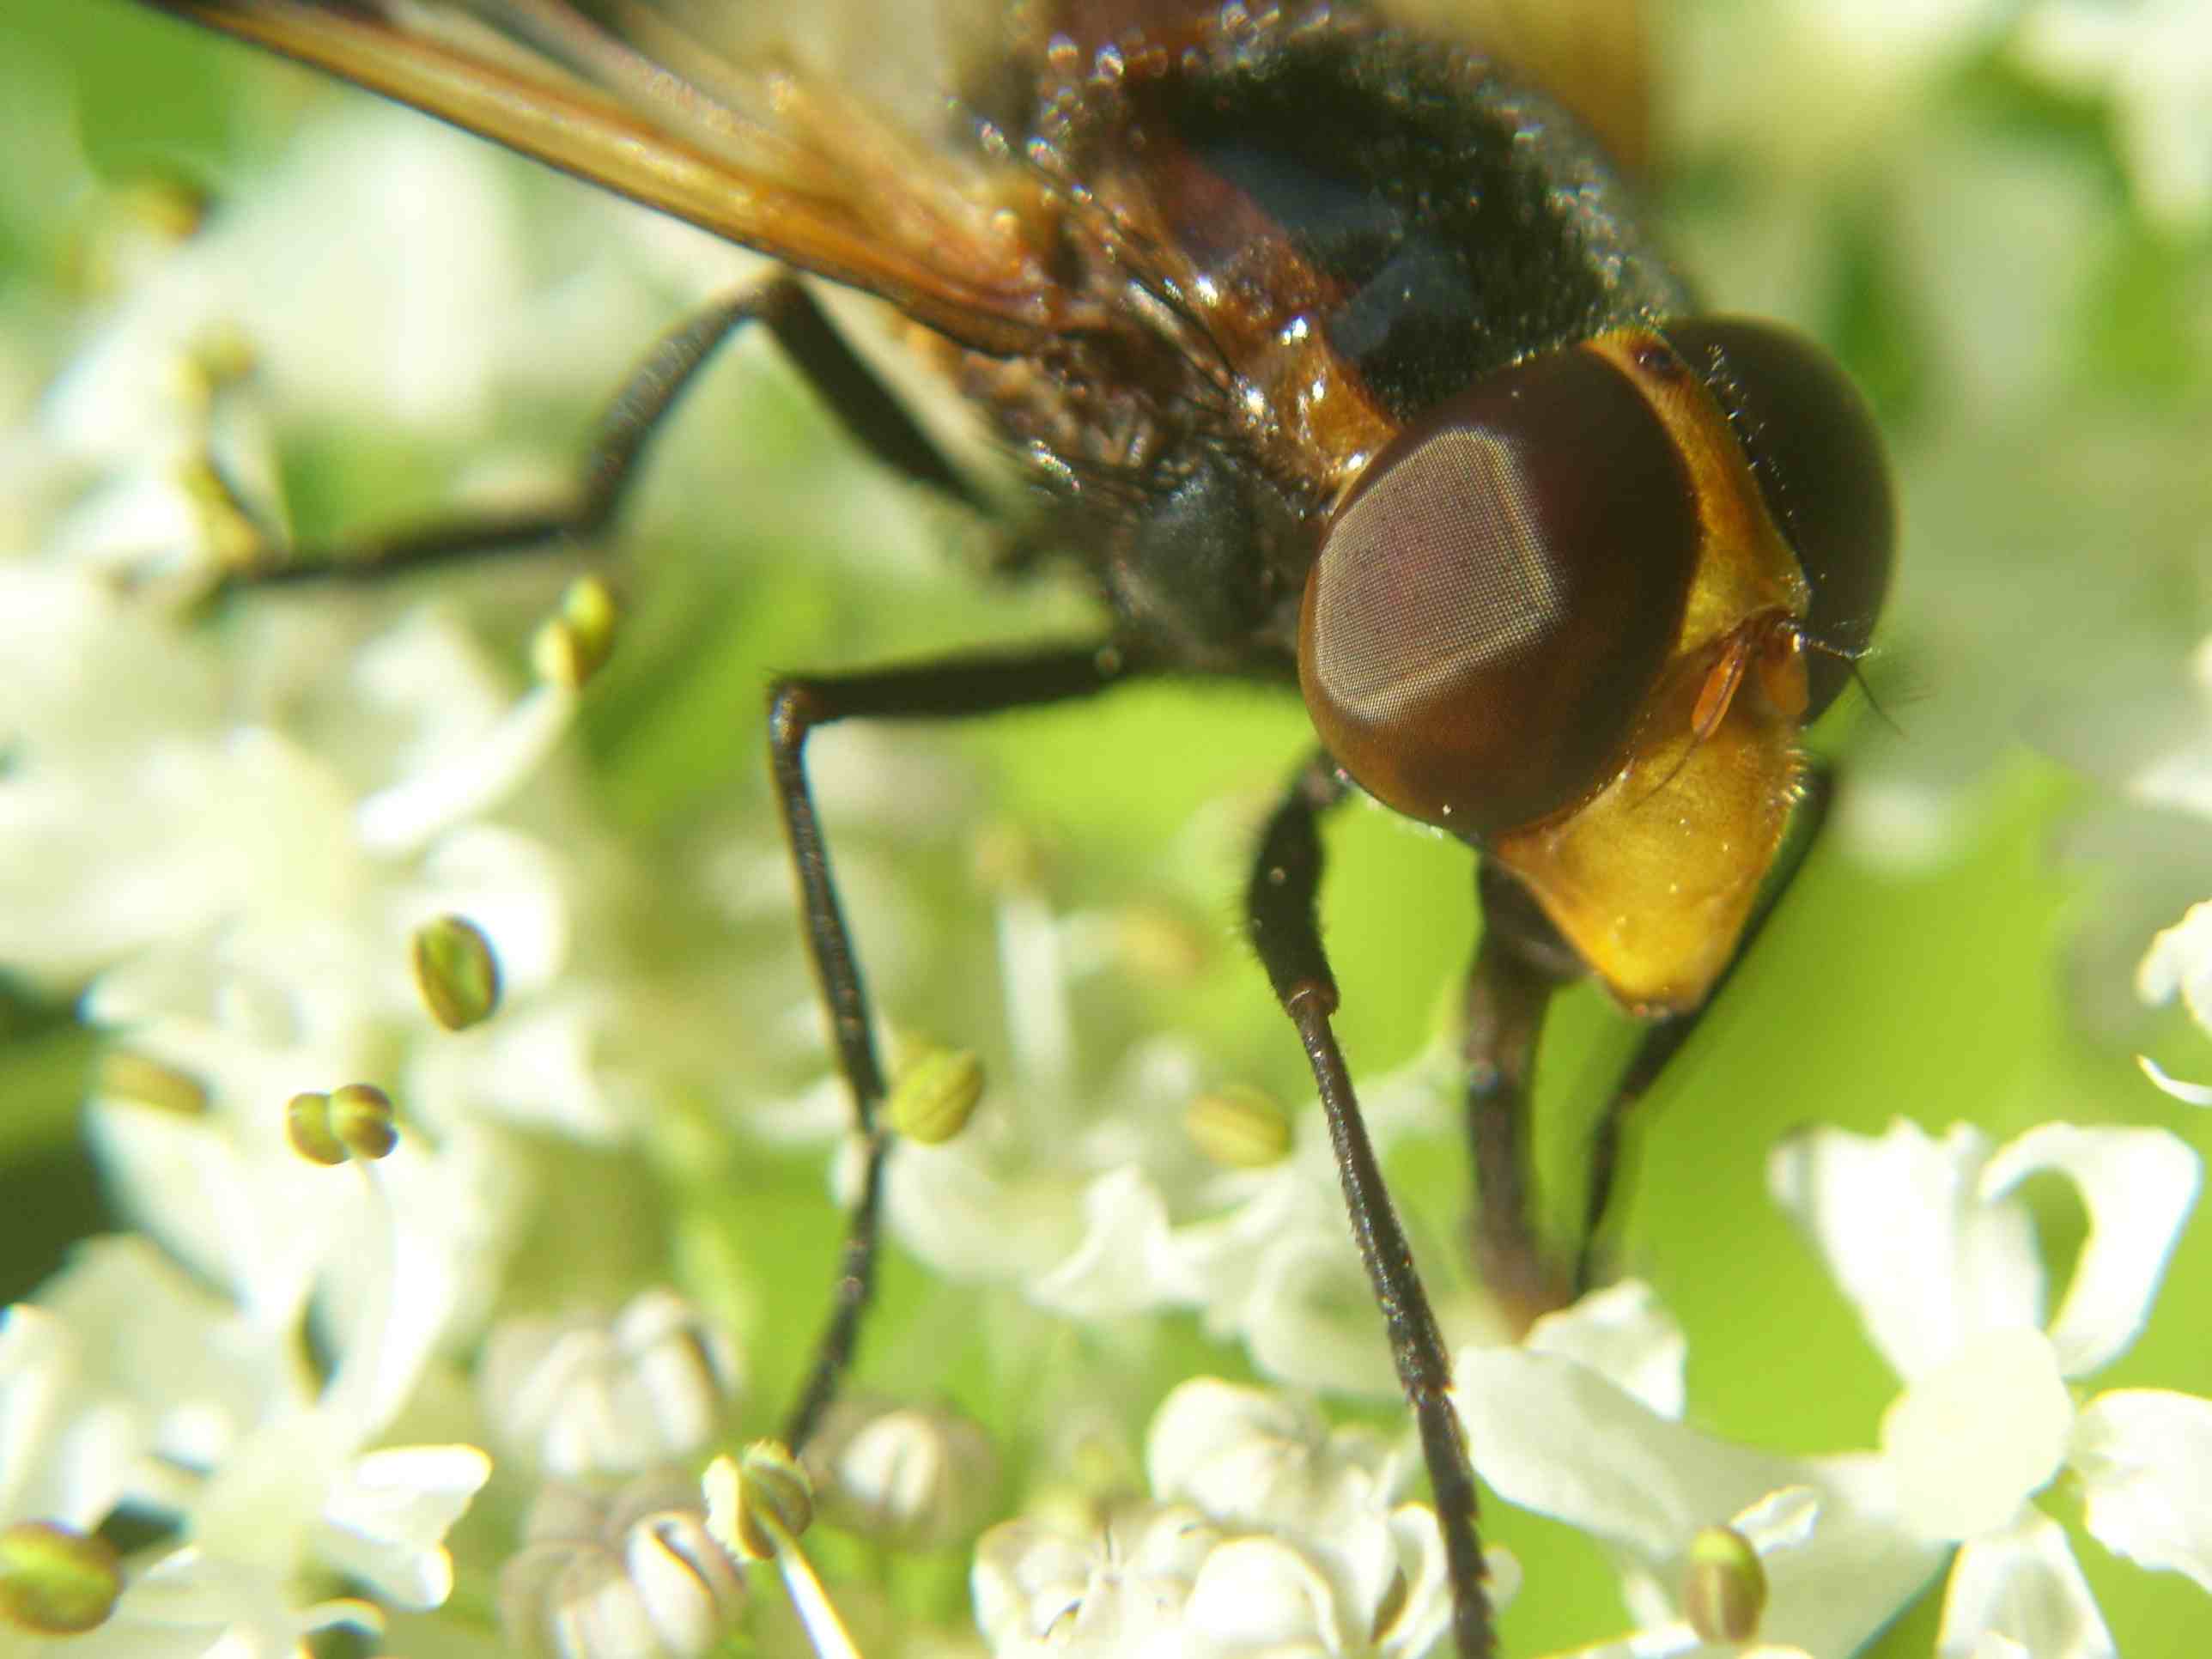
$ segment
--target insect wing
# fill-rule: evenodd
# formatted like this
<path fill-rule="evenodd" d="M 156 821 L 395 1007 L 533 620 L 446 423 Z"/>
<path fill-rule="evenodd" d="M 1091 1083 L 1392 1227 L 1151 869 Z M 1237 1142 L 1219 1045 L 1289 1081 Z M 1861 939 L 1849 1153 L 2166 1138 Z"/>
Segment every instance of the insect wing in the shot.
<path fill-rule="evenodd" d="M 1032 246 L 1042 188 L 1015 167 L 990 165 L 980 145 L 958 155 L 791 60 L 739 63 L 671 7 L 622 6 L 619 28 L 559 0 L 492 0 L 465 7 L 437 0 L 387 0 L 348 7 L 312 0 L 146 0 L 155 8 L 319 68 L 795 267 L 882 298 L 963 344 L 999 354 L 1028 350 L 1074 320 L 1073 302 L 1047 276 Z"/>

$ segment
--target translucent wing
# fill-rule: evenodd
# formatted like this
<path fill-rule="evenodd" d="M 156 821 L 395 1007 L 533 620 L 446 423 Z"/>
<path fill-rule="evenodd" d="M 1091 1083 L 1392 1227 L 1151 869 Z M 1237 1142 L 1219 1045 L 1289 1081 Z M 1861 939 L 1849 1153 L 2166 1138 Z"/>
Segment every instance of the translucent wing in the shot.
<path fill-rule="evenodd" d="M 963 345 L 1000 356 L 1034 353 L 1055 335 L 1097 325 L 1096 300 L 1070 291 L 1054 275 L 1054 217 L 1067 206 L 1041 172 L 979 142 L 975 109 L 992 107 L 997 76 L 1036 73 L 1047 40 L 1060 36 L 1084 62 L 1097 46 L 1219 15 L 1187 0 L 1064 0 L 1036 5 L 981 0 L 851 0 L 800 9 L 724 0 L 144 0 L 148 4 L 316 66 L 805 270 L 877 296 Z M 1644 157 L 1648 107 L 1639 0 L 1376 0 L 1382 17 L 1493 57 L 1576 107 L 1631 167 Z"/>
<path fill-rule="evenodd" d="M 786 30 L 771 52 L 736 26 L 744 14 L 724 5 L 600 0 L 591 12 L 564 0 L 147 0 L 159 9 L 309 64 L 796 267 L 884 298 L 912 317 L 976 349 L 1012 355 L 1080 322 L 1076 302 L 1049 277 L 1035 248 L 1045 187 L 1018 166 L 992 163 L 981 146 L 931 144 L 882 105 L 805 71 Z M 908 86 L 935 89 L 909 63 Z"/>

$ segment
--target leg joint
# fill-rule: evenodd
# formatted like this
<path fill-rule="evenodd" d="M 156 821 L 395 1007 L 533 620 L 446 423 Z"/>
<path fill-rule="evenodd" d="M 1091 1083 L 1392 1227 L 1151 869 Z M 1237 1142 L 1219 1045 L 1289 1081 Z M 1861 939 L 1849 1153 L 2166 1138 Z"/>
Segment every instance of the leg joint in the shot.
<path fill-rule="evenodd" d="M 794 755 L 803 747 L 808 732 L 826 716 L 818 689 L 811 681 L 781 677 L 770 684 L 766 702 L 770 745 L 778 754 Z"/>

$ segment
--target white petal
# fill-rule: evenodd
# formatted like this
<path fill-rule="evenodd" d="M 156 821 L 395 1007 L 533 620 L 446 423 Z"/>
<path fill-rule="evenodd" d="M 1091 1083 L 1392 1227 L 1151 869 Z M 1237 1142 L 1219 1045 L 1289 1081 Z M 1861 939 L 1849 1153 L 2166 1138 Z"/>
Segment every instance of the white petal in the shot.
<path fill-rule="evenodd" d="M 1755 1499 L 1800 1480 L 1789 1461 L 1722 1442 L 1658 1414 L 1612 1382 L 1569 1358 L 1510 1348 L 1469 1348 L 1458 1356 L 1455 1388 L 1477 1471 L 1509 1501 L 1551 1515 L 1657 1561 L 1672 1558 L 1700 1527 L 1725 1522 Z"/>
<path fill-rule="evenodd" d="M 1990 1143 L 1971 1125 L 1954 1125 L 1940 1144 L 1916 1125 L 1899 1119 L 1879 1139 L 1831 1129 L 1813 1130 L 1778 1146 L 1769 1162 L 1769 1191 L 1813 1241 L 1840 1287 L 1857 1308 L 1873 1340 L 1899 1374 L 1908 1380 L 1944 1364 L 1960 1339 L 1977 1330 L 2041 1325 L 2043 1274 L 2028 1215 L 2019 1203 L 1988 1204 L 1977 1189 Z"/>
<path fill-rule="evenodd" d="M 484 932 L 495 951 L 503 996 L 512 999 L 544 988 L 567 967 L 570 940 L 563 861 L 554 848 L 530 836 L 495 825 L 472 823 L 459 826 L 439 839 L 424 857 L 419 886 L 398 900 L 397 922 L 407 931 L 449 912 L 462 915 Z"/>
<path fill-rule="evenodd" d="M 1563 1358 L 1507 1348 L 1475 1348 L 1459 1354 L 1455 1386 L 1478 1472 L 1508 1500 L 1549 1514 L 1626 1549 L 1669 1588 L 1678 1580 L 1681 1555 L 1698 1527 L 1729 1522 L 1786 1488 L 1810 1486 L 1819 1495 L 1820 1514 L 1810 1538 L 1767 1561 L 1771 1593 L 1764 1634 L 1819 1654 L 1853 1652 L 1918 1594 L 1942 1561 L 1946 1545 L 1913 1534 L 1897 1517 L 1893 1479 L 1885 1462 L 1873 1455 L 1797 1462 L 1718 1441 L 1657 1413 L 1595 1373 Z"/>
<path fill-rule="evenodd" d="M 941 1146 L 904 1145 L 889 1166 L 884 1206 L 890 1230 L 899 1241 L 931 1267 L 961 1281 L 1027 1283 L 1030 1278 L 1066 1260 L 1083 1237 L 1077 1194 L 1049 1176 L 1025 1170 L 1003 1170 L 993 1150 L 984 1115 L 995 1109 L 988 1097 L 977 1121 L 953 1141 Z M 855 1192 L 861 1163 L 858 1141 L 848 1139 L 840 1146 L 832 1182 L 842 1201 Z"/>
<path fill-rule="evenodd" d="M 2212 1030 L 2212 901 L 2193 905 L 2180 921 L 2157 934 L 2137 968 L 2136 981 L 2137 994 L 2144 1002 L 2155 1006 L 2169 1000 L 2179 990 L 2192 1017 L 2200 1025 Z"/>
<path fill-rule="evenodd" d="M 2170 1074 L 2148 1054 L 2138 1054 L 2136 1058 L 2139 1067 L 2152 1084 L 2172 1098 L 2194 1107 L 2212 1107 L 2212 1086 L 2177 1078 Z"/>
<path fill-rule="evenodd" d="M 356 830 L 363 846 L 376 853 L 396 856 L 420 848 L 448 826 L 492 809 L 524 782 L 560 742 L 579 703 L 576 692 L 566 687 L 542 684 L 527 692 L 492 726 L 438 755 L 431 764 L 362 800 L 356 814 Z"/>
<path fill-rule="evenodd" d="M 88 1240 L 77 1245 L 69 1266 L 38 1291 L 39 1305 L 62 1322 L 74 1340 L 73 1408 L 83 1413 L 97 1401 L 111 1401 L 130 1412 L 144 1439 L 139 1449 L 194 1468 L 207 1468 L 228 1455 L 237 1437 L 295 1392 L 301 1381 L 283 1328 L 260 1326 L 210 1292 L 141 1235 L 120 1235 Z"/>
<path fill-rule="evenodd" d="M 1346 1630 L 1327 1579 L 1293 1547 L 1271 1538 L 1253 1537 L 1225 1541 L 1207 1556 L 1191 1589 L 1184 1615 L 1199 1653 L 1281 1655 L 1282 1659 L 1340 1653 L 1366 1632 Z"/>
<path fill-rule="evenodd" d="M 1808 1486 L 1785 1487 L 1766 1495 L 1735 1515 L 1729 1523 L 1761 1557 L 1796 1548 L 1808 1541 L 1820 1516 L 1821 1506 L 1819 1492 Z"/>
<path fill-rule="evenodd" d="M 2141 1328 L 2184 1221 L 2194 1203 L 2201 1177 L 2201 1160 L 2179 1138 L 2160 1129 L 2094 1128 L 2052 1122 L 2033 1128 L 2001 1149 L 1982 1176 L 1984 1194 L 1994 1203 L 2031 1174 L 2047 1170 L 2068 1176 L 2080 1191 L 2087 1212 L 2088 1230 L 2071 1283 L 2049 1333 L 2066 1375 L 2075 1378 L 2100 1367 L 2126 1348 Z"/>
<path fill-rule="evenodd" d="M 1082 1194 L 1085 1233 L 1072 1252 L 1030 1285 L 1030 1295 L 1042 1305 L 1080 1318 L 1103 1318 L 1142 1313 L 1178 1297 L 1182 1287 L 1174 1280 L 1167 1205 L 1157 1187 L 1139 1167 L 1128 1164 L 1091 1181 Z"/>
<path fill-rule="evenodd" d="M 1881 1444 L 1897 1473 L 1902 1510 L 1913 1526 L 1935 1537 L 1962 1539 L 2008 1528 L 2031 1496 L 2048 1483 L 2063 1462 L 2075 1410 L 2050 1340 L 2037 1330 L 2017 1329 L 1980 1334 L 1968 1339 L 1946 1365 L 1914 1379 L 1888 1407 L 1881 1422 Z"/>
<path fill-rule="evenodd" d="M 2144 1389 L 2109 1391 L 2091 1401 L 2080 1415 L 2074 1436 L 2071 1466 L 2082 1483 L 2086 1526 L 2106 1547 L 2145 1567 L 2180 1571 L 2212 1592 L 2212 1401 L 2169 1391 Z"/>
<path fill-rule="evenodd" d="M 1262 1254 L 1244 1311 L 1246 1340 L 1255 1364 L 1272 1378 L 1316 1390 L 1376 1398 L 1395 1395 L 1398 1385 L 1382 1319 L 1349 1237 L 1340 1224 L 1325 1229 L 1299 1229 Z"/>
<path fill-rule="evenodd" d="M 332 1190 L 328 1171 L 312 1170 L 301 1158 L 249 1158 L 216 1119 L 182 1117 L 161 1109 L 98 1101 L 87 1116 L 87 1129 L 109 1182 L 140 1226 L 186 1266 L 228 1291 L 265 1326 L 276 1328 L 296 1316 L 311 1290 L 320 1233 L 328 1218 L 314 1199 Z"/>
<path fill-rule="evenodd" d="M 1898 1516 L 1892 1471 L 1878 1455 L 1863 1454 L 1813 1460 L 1802 1470 L 1818 1493 L 1819 1510 L 1810 1536 L 1792 1543 L 1791 1509 L 1802 1499 L 1784 1492 L 1740 1515 L 1740 1520 L 1772 1538 L 1772 1552 L 1765 1556 L 1770 1596 L 1760 1631 L 1764 1640 L 1791 1644 L 1818 1655 L 1856 1652 L 1899 1612 L 1917 1599 L 1944 1564 L 1948 1550 L 1942 1541 L 1916 1537 Z"/>
<path fill-rule="evenodd" d="M 1539 1318 L 1525 1340 L 1528 1349 L 1568 1356 L 1605 1376 L 1662 1417 L 1679 1419 L 1684 1411 L 1686 1338 L 1649 1285 L 1631 1279 L 1585 1296 L 1568 1309 Z"/>
<path fill-rule="evenodd" d="M 1197 1572 L 1220 1540 L 1217 1530 L 1187 1505 L 1143 1505 L 1119 1511 L 1097 1532 L 1078 1536 L 1036 1520 L 1021 1519 L 993 1528 L 977 1541 L 970 1589 L 979 1628 L 995 1653 L 1035 1652 L 1030 1644 L 1051 1636 L 1054 1651 L 1117 1652 L 1113 1644 L 1174 1628 Z"/>
<path fill-rule="evenodd" d="M 2117 1659 L 2117 1650 L 2060 1528 L 2040 1514 L 2032 1514 L 2010 1531 L 1975 1539 L 1960 1548 L 1948 1585 L 1936 1650 L 1938 1659 L 1979 1659 L 1990 1636 L 2010 1638 L 2039 1659 Z"/>
<path fill-rule="evenodd" d="M 84 1387 L 79 1336 L 55 1315 L 31 1304 L 18 1304 L 0 1312 L 0 1527 L 24 1519 L 48 1519 L 88 1532 L 103 1522 L 128 1491 L 132 1465 L 151 1445 L 151 1434 L 120 1401 L 101 1399 Z"/>
<path fill-rule="evenodd" d="M 401 1606 L 422 1609 L 441 1605 L 452 1589 L 453 1566 L 441 1545 L 445 1535 L 490 1475 L 490 1458 L 471 1445 L 389 1448 L 362 1455 L 335 1486 L 324 1509 L 320 1553 L 333 1565 L 369 1584 L 385 1599 Z"/>
<path fill-rule="evenodd" d="M 1431 1651 L 1447 1632 L 1454 1608 L 1453 1590 L 1440 1526 L 1435 1511 L 1425 1504 L 1407 1504 L 1393 1511 L 1390 1523 L 1403 1590 L 1389 1624 L 1372 1632 L 1376 1644 L 1393 1659 L 1413 1659 Z M 1504 1547 L 1492 1546 L 1484 1552 L 1487 1596 L 1493 1614 L 1507 1607 L 1517 1595 L 1523 1577 L 1517 1559 Z"/>
<path fill-rule="evenodd" d="M 1198 1379 L 1173 1390 L 1158 1414 L 1147 1441 L 1146 1469 L 1158 1498 L 1193 1504 L 1224 1528 L 1275 1533 L 1299 1545 L 1312 1566 L 1325 1576 L 1346 1617 L 1372 1618 L 1402 1569 L 1389 1510 L 1404 1468 L 1379 1435 L 1358 1425 L 1333 1429 L 1304 1403 L 1212 1379 Z"/>
<path fill-rule="evenodd" d="M 1162 1402 L 1147 1430 L 1146 1455 L 1146 1481 L 1156 1495 L 1210 1508 L 1215 1499 L 1237 1507 L 1255 1496 L 1253 1480 L 1266 1472 L 1249 1462 L 1255 1454 L 1266 1457 L 1272 1468 L 1291 1447 L 1317 1448 L 1327 1440 L 1327 1426 L 1310 1408 L 1271 1390 L 1200 1376 L 1177 1385 Z"/>
<path fill-rule="evenodd" d="M 410 1055 L 404 1095 L 413 1111 L 441 1127 L 486 1112 L 521 1125 L 602 1145 L 623 1141 L 635 1127 L 635 1115 L 604 1059 L 620 1023 L 615 1000 L 602 991 L 572 982 L 502 1012 L 501 1017 L 460 1033 L 439 1033 L 434 1042 L 416 1044 Z"/>

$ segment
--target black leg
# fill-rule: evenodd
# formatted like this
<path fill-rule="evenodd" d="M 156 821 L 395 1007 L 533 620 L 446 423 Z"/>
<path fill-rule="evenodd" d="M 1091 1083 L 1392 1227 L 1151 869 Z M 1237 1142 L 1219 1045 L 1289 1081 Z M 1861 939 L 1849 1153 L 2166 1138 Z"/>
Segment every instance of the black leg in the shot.
<path fill-rule="evenodd" d="M 1348 792 L 1331 762 L 1322 755 L 1303 768 L 1266 829 L 1248 892 L 1249 933 L 1280 1003 L 1299 1030 L 1326 1115 L 1353 1233 L 1387 1328 L 1401 1385 L 1413 1411 L 1439 1516 L 1454 1591 L 1454 1636 L 1460 1659 L 1486 1659 L 1496 1651 L 1477 1523 L 1476 1487 L 1460 1424 L 1449 1397 L 1451 1367 L 1358 1107 L 1350 1076 L 1330 1024 L 1339 996 L 1320 939 L 1316 908 L 1322 865 L 1317 817 Z"/>
<path fill-rule="evenodd" d="M 955 719 L 1072 700 L 1100 693 L 1136 671 L 1116 647 L 1102 645 L 1003 656 L 973 656 L 832 678 L 787 678 L 773 684 L 769 702 L 769 761 L 800 891 L 806 936 L 842 1073 L 854 1097 L 856 1126 L 866 1149 L 862 1188 L 849 1219 L 830 1320 L 817 1344 L 815 1362 L 786 1423 L 784 1441 L 796 1453 L 809 1440 L 853 1356 L 861 1316 L 872 1291 L 883 1167 L 889 1140 L 877 1114 L 886 1086 L 876 1050 L 866 993 L 807 781 L 804 752 L 807 736 L 817 726 L 848 719 Z"/>
<path fill-rule="evenodd" d="M 1594 1132 L 1588 1168 L 1582 1235 L 1575 1267 L 1575 1291 L 1589 1289 L 1596 1273 L 1599 1240 L 1616 1183 L 1623 1132 L 1627 1119 L 1663 1069 L 1692 1036 L 1705 1012 L 1713 1006 L 1747 956 L 1761 931 L 1790 888 L 1828 821 L 1834 798 L 1833 769 L 1825 762 L 1813 762 L 1807 769 L 1796 824 L 1782 860 L 1771 874 L 1727 965 L 1699 1007 L 1650 1026 L 1620 1075 Z"/>
<path fill-rule="evenodd" d="M 974 507 L 981 500 L 838 333 L 799 281 L 787 273 L 701 309 L 656 343 L 603 412 L 585 457 L 574 495 L 519 511 L 437 520 L 327 549 L 303 551 L 278 550 L 224 578 L 227 587 L 331 579 L 374 580 L 425 565 L 542 549 L 561 540 L 586 541 L 605 529 L 619 508 L 649 442 L 718 346 L 746 323 L 764 325 L 835 416 L 872 455 L 903 476 Z"/>
<path fill-rule="evenodd" d="M 1473 1244 L 1478 1271 L 1510 1322 L 1519 1329 L 1571 1298 L 1565 1278 L 1543 1247 L 1534 1211 L 1534 1187 L 1529 1128 L 1531 1079 L 1544 1017 L 1554 992 L 1587 970 L 1517 879 L 1486 864 L 1477 872 L 1484 931 L 1468 979 L 1463 1009 L 1462 1054 L 1467 1066 L 1466 1125 L 1477 1200 Z"/>

